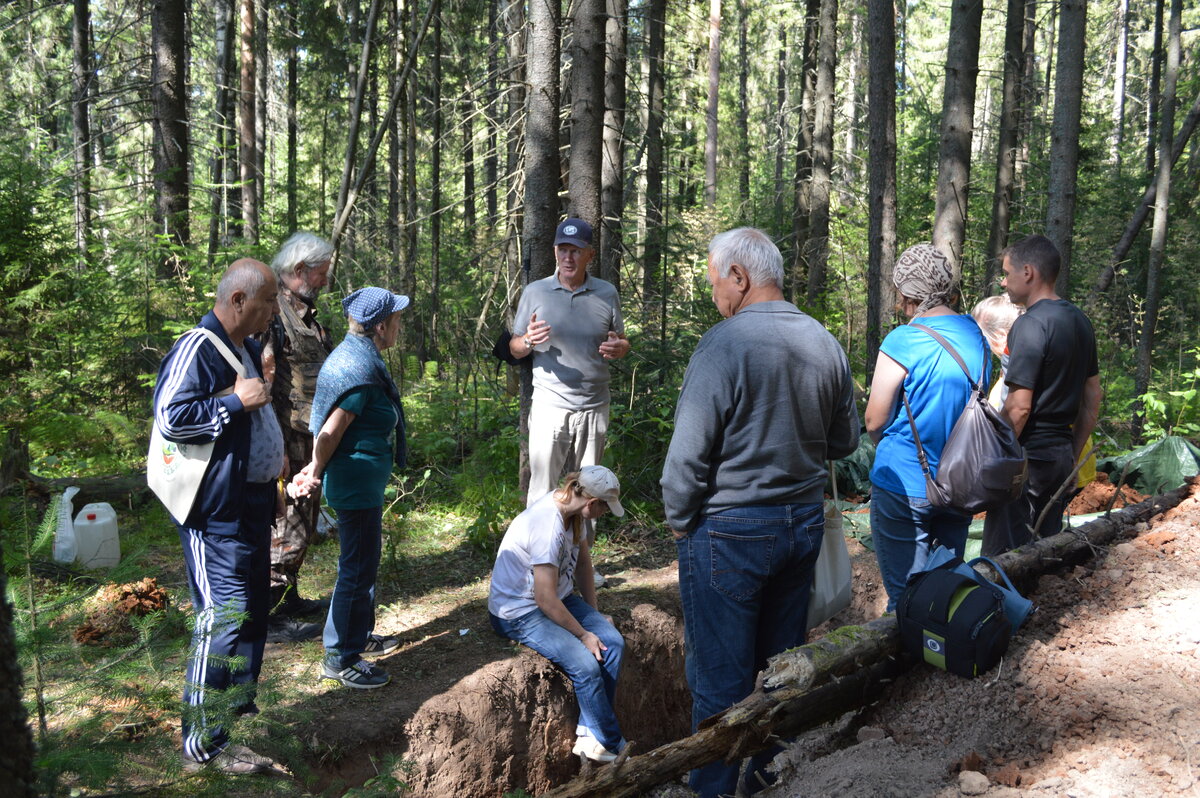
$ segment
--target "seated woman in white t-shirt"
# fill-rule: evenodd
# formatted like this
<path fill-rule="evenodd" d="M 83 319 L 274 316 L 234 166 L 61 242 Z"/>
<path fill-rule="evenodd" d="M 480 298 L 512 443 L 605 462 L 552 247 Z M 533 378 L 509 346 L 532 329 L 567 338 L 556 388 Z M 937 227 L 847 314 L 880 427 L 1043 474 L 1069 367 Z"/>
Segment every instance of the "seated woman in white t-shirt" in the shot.
<path fill-rule="evenodd" d="M 612 762 L 625 744 L 617 722 L 613 704 L 624 645 L 623 638 L 613 625 L 610 617 L 597 612 L 589 545 L 582 521 L 596 519 L 610 510 L 616 517 L 625 514 L 619 502 L 620 485 L 614 473 L 603 466 L 588 466 L 565 477 L 559 489 L 534 502 L 511 523 L 501 543 L 492 574 L 488 605 L 491 622 L 497 633 L 530 647 L 563 669 L 572 680 L 580 710 L 573 752 L 599 762 Z"/>

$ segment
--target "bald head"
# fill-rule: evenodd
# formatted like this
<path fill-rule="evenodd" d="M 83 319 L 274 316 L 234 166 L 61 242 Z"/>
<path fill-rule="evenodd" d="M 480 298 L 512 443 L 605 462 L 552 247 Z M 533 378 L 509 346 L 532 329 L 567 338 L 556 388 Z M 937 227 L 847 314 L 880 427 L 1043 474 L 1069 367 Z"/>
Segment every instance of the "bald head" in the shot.
<path fill-rule="evenodd" d="M 232 263 L 221 278 L 216 290 L 216 302 L 218 306 L 229 306 L 235 293 L 239 292 L 254 297 L 266 282 L 275 280 L 271 270 L 262 262 L 249 258 L 242 258 Z"/>
<path fill-rule="evenodd" d="M 277 312 L 278 283 L 272 271 L 262 262 L 244 257 L 231 264 L 218 284 L 214 312 L 235 345 L 241 346 L 243 337 L 265 331 L 272 316 Z"/>

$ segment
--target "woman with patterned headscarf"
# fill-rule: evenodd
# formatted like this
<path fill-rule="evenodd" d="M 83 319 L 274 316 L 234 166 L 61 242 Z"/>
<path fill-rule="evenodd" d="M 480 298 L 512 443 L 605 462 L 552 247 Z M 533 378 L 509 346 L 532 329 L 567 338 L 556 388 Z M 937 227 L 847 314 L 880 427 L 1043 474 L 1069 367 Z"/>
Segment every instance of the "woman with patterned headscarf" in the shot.
<path fill-rule="evenodd" d="M 918 324 L 936 331 L 957 351 L 975 378 L 987 384 L 991 365 L 988 345 L 974 319 L 950 307 L 957 294 L 956 276 L 949 260 L 931 244 L 918 244 L 904 251 L 894 267 L 893 281 L 900 296 L 900 308 L 912 323 L 899 326 L 886 336 L 880 348 L 865 414 L 865 429 L 878 447 L 871 475 L 872 487 L 870 518 L 874 547 L 888 597 L 887 611 L 893 611 L 910 574 L 922 570 L 930 550 L 937 542 L 964 555 L 970 516 L 951 509 L 932 506 L 926 497 L 925 477 L 918 459 L 913 430 L 915 424 L 931 473 L 935 478 L 942 449 L 969 396 L 973 386 L 951 354 Z M 911 424 L 902 398 L 906 398 L 914 420 Z"/>

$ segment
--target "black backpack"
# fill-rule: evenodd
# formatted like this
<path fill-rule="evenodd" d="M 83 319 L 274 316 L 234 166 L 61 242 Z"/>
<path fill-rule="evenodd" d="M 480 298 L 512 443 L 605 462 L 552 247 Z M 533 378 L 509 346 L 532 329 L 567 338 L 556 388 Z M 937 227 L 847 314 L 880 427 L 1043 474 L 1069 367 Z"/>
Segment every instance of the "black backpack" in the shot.
<path fill-rule="evenodd" d="M 958 557 L 933 569 L 917 573 L 911 576 L 897 606 L 897 617 L 902 645 L 913 656 L 939 668 L 970 679 L 995 666 L 1007 649 L 1013 631 L 1005 613 L 1003 592 L 995 585 L 981 583 L 953 570 L 964 562 Z"/>

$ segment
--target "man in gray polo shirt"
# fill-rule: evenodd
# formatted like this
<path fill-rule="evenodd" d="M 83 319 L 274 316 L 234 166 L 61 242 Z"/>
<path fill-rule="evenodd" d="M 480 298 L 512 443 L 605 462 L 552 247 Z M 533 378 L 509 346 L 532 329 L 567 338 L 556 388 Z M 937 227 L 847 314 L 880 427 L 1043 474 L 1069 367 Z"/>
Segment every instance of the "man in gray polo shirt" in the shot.
<path fill-rule="evenodd" d="M 630 350 L 630 341 L 625 337 L 618 293 L 611 283 L 587 274 L 587 266 L 594 254 L 591 225 L 580 219 L 570 217 L 558 225 L 555 236 L 556 274 L 528 284 L 523 293 L 514 319 L 510 350 L 518 360 L 533 355 L 533 398 L 529 421 L 529 456 L 531 473 L 527 505 L 554 489 L 562 473 L 600 463 L 605 444 L 610 402 L 608 361 L 624 357 Z"/>

